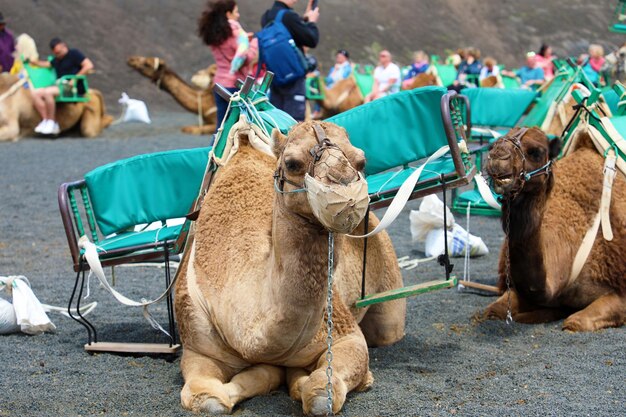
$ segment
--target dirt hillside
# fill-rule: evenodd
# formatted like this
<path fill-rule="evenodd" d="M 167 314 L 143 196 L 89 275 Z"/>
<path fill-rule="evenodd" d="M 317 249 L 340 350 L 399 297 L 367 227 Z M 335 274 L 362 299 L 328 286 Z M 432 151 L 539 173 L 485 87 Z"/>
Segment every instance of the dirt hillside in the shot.
<path fill-rule="evenodd" d="M 421 49 L 442 55 L 448 50 L 464 46 L 474 46 L 509 66 L 520 66 L 524 52 L 537 49 L 543 41 L 552 45 L 557 55 L 576 55 L 586 50 L 589 43 L 600 43 L 609 51 L 626 41 L 626 36 L 609 33 L 607 29 L 613 18 L 616 0 L 570 0 L 566 2 L 550 0 L 396 0 L 383 2 L 372 0 L 320 0 L 320 17 L 321 42 L 315 53 L 324 68 L 332 61 L 333 51 L 341 47 L 349 50 L 356 62 L 373 62 L 379 49 L 383 47 L 390 49 L 398 63 L 408 64 L 412 50 Z M 161 57 L 185 79 L 213 61 L 211 54 L 195 35 L 196 22 L 206 0 L 166 0 L 152 1 L 130 0 L 96 0 L 74 1 L 10 0 L 2 3 L 0 10 L 9 21 L 9 27 L 17 34 L 25 32 L 34 37 L 42 54 L 48 53 L 47 41 L 54 36 L 59 36 L 91 57 L 99 72 L 91 78 L 92 85 L 104 91 L 106 99 L 114 113 L 120 93 L 125 90 L 132 97 L 146 100 L 151 108 L 175 109 L 179 106 L 166 94 L 158 92 L 150 82 L 129 69 L 125 63 L 127 57 L 134 54 Z M 269 0 L 239 0 L 242 26 L 248 31 L 258 31 L 261 13 L 273 3 Z M 306 1 L 302 0 L 296 5 L 296 10 L 303 11 Z"/>

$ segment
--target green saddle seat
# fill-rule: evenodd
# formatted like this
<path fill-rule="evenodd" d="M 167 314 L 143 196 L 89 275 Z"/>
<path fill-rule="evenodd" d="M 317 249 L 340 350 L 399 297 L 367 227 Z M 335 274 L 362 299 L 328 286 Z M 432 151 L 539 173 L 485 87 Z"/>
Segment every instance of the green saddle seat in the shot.
<path fill-rule="evenodd" d="M 107 258 L 107 252 L 116 251 L 114 256 L 120 256 L 120 249 L 146 245 L 153 243 L 169 241 L 174 242 L 178 237 L 182 228 L 182 224 L 174 226 L 164 227 L 157 229 L 142 231 L 135 231 L 123 232 L 104 239 L 97 243 L 97 248 L 100 258 Z M 158 247 L 153 250 L 163 250 Z"/>
<path fill-rule="evenodd" d="M 470 208 L 470 214 L 474 215 L 501 216 L 501 210 L 492 208 L 489 204 L 487 204 L 477 189 L 471 189 L 459 194 L 454 200 L 452 208 L 455 211 L 461 213 L 465 213 L 469 204 Z M 494 193 L 493 195 L 496 199 L 499 196 Z"/>

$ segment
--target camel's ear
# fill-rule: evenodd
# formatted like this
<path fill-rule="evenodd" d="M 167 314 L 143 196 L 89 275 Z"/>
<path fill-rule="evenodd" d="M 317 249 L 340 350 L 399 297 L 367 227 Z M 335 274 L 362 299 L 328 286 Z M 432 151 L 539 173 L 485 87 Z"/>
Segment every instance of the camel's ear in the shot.
<path fill-rule="evenodd" d="M 283 151 L 287 141 L 287 136 L 282 134 L 281 130 L 274 128 L 272 132 L 272 150 L 275 156 L 279 158 Z"/>
<path fill-rule="evenodd" d="M 552 159 L 556 159 L 558 156 L 561 150 L 562 144 L 562 142 L 560 138 L 557 138 L 550 140 L 548 144 L 549 150 L 549 158 Z"/>

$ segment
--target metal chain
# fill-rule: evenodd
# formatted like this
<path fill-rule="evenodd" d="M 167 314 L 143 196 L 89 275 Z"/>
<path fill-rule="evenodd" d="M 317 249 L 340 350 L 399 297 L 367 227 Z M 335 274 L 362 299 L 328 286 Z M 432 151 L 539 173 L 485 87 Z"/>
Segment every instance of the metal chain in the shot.
<path fill-rule="evenodd" d="M 330 230 L 328 240 L 328 279 L 327 302 L 326 315 L 327 313 L 327 349 L 326 356 L 327 364 L 326 373 L 328 380 L 326 387 L 327 397 L 327 416 L 333 416 L 333 390 L 332 377 L 333 373 L 332 364 L 333 356 L 332 351 L 333 337 L 332 339 L 333 322 L 332 318 L 333 312 L 333 280 L 334 258 L 334 233 Z"/>
<path fill-rule="evenodd" d="M 507 239 L 507 252 L 505 258 L 505 269 L 507 292 L 507 309 L 506 324 L 509 325 L 513 323 L 511 303 L 511 288 L 510 284 L 511 280 L 510 275 L 510 217 L 510 200 L 508 205 L 507 210 L 505 222 L 505 232 Z"/>

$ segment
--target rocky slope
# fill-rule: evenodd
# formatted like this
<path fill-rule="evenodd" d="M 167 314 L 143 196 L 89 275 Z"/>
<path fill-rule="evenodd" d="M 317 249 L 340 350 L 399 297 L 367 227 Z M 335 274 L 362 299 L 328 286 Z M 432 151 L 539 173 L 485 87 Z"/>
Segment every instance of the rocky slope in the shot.
<path fill-rule="evenodd" d="M 321 17 L 319 23 L 322 38 L 315 53 L 325 69 L 332 62 L 334 49 L 346 48 L 357 62 L 374 62 L 379 48 L 389 48 L 399 63 L 407 64 L 413 50 L 420 49 L 443 55 L 449 50 L 464 46 L 474 46 L 509 66 L 521 65 L 525 51 L 537 49 L 543 41 L 551 44 L 558 55 L 576 55 L 586 50 L 589 43 L 601 43 L 608 51 L 626 41 L 626 36 L 609 33 L 607 28 L 612 22 L 616 0 L 570 0 L 566 2 L 550 0 L 396 0 L 383 2 L 374 0 L 320 0 Z M 99 73 L 91 77 L 92 85 L 103 90 L 108 103 L 117 108 L 116 101 L 122 91 L 147 101 L 151 108 L 177 109 L 176 103 L 126 66 L 126 58 L 132 54 L 160 56 L 186 80 L 196 71 L 210 64 L 214 59 L 195 34 L 196 22 L 206 0 L 161 0 L 157 1 L 125 0 L 59 0 L 55 1 L 27 0 L 10 0 L 0 5 L 0 10 L 9 21 L 9 26 L 16 34 L 27 32 L 36 39 L 41 53 L 48 53 L 47 41 L 54 36 L 61 36 L 70 45 L 83 50 L 96 64 Z M 245 30 L 258 31 L 261 13 L 273 3 L 268 0 L 238 0 Z M 302 12 L 306 2 L 302 0 L 295 7 Z"/>

